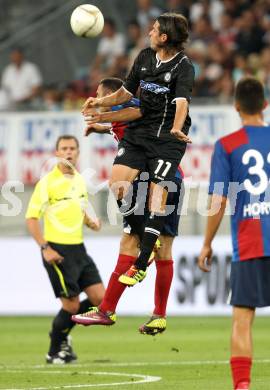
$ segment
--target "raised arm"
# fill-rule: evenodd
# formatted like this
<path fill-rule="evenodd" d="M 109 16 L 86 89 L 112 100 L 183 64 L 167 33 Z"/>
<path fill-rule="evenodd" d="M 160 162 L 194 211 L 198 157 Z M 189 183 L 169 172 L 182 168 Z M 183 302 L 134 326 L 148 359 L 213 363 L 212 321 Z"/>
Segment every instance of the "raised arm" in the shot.
<path fill-rule="evenodd" d="M 88 117 L 85 117 L 86 122 L 90 125 L 90 124 L 112 122 L 126 122 L 135 120 L 141 118 L 142 116 L 141 112 L 139 108 L 129 107 L 127 107 L 120 110 L 115 111 L 111 111 L 99 113 L 95 113 Z"/>
<path fill-rule="evenodd" d="M 91 97 L 87 99 L 83 106 L 82 111 L 83 114 L 87 113 L 87 110 L 93 107 L 110 107 L 112 106 L 121 104 L 126 102 L 132 99 L 133 95 L 129 92 L 122 86 L 122 87 L 118 89 L 118 90 L 111 94 L 101 98 L 95 98 Z"/>
<path fill-rule="evenodd" d="M 93 133 L 102 134 L 109 134 L 111 129 L 111 125 L 109 125 L 105 124 L 105 125 L 93 122 L 89 123 L 90 122 L 86 120 L 87 127 L 85 128 L 84 133 L 85 136 L 88 136 Z"/>

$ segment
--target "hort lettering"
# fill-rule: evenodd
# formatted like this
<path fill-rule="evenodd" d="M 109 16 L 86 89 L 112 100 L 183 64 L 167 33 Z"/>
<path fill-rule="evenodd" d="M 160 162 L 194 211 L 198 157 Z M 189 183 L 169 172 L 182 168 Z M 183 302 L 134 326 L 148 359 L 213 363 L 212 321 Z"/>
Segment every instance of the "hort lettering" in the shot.
<path fill-rule="evenodd" d="M 256 203 L 251 203 L 243 206 L 243 216 L 246 217 L 256 217 L 260 215 L 269 215 L 270 213 L 270 202 L 254 202 Z"/>

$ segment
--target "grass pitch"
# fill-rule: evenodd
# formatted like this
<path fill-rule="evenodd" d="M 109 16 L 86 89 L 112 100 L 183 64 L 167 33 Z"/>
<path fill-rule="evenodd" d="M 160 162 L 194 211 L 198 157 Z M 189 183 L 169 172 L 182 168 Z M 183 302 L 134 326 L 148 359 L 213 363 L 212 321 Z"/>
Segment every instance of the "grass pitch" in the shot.
<path fill-rule="evenodd" d="M 222 318 L 180 317 L 168 318 L 168 328 L 164 334 L 153 337 L 139 334 L 137 328 L 146 319 L 137 317 L 119 317 L 116 324 L 111 327 L 88 327 L 76 326 L 72 333 L 73 337 L 74 349 L 78 355 L 78 363 L 64 366 L 46 365 L 44 359 L 48 346 L 48 332 L 52 318 L 44 317 L 0 317 L 0 389 L 36 389 L 40 390 L 55 389 L 109 389 L 136 390 L 232 390 L 229 366 L 229 342 L 231 322 L 230 318 Z M 254 329 L 255 359 L 253 370 L 252 390 L 270 390 L 270 343 L 269 318 L 261 317 L 256 319 Z"/>

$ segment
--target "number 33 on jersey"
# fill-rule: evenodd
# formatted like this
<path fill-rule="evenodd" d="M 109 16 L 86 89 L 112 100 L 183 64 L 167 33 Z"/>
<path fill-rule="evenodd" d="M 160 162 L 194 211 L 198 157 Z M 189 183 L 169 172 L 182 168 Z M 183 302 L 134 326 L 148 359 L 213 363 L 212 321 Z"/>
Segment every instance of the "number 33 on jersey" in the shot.
<path fill-rule="evenodd" d="M 270 256 L 270 139 L 270 127 L 246 126 L 240 130 L 222 138 L 216 142 L 212 158 L 209 194 L 218 194 L 229 198 L 231 207 L 231 223 L 233 243 L 233 260 L 236 261 L 265 256 Z"/>

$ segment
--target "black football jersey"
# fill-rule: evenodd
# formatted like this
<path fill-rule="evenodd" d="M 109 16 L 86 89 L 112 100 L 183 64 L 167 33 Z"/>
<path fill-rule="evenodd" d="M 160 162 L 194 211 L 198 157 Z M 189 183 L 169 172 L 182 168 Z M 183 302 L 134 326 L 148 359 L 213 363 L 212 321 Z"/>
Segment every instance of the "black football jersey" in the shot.
<path fill-rule="evenodd" d="M 130 72 L 123 86 L 131 93 L 135 95 L 139 87 L 140 89 L 140 106 L 143 117 L 129 124 L 126 130 L 125 139 L 138 135 L 149 138 L 154 138 L 158 137 L 162 139 L 178 141 L 170 133 L 174 120 L 176 108 L 175 100 L 178 98 L 185 98 L 189 103 L 194 81 L 194 67 L 184 52 L 177 53 L 173 58 L 168 61 L 160 61 L 155 51 L 150 48 L 148 48 L 141 51 L 136 59 Z M 188 114 L 182 130 L 187 134 L 191 124 L 192 123 Z"/>

